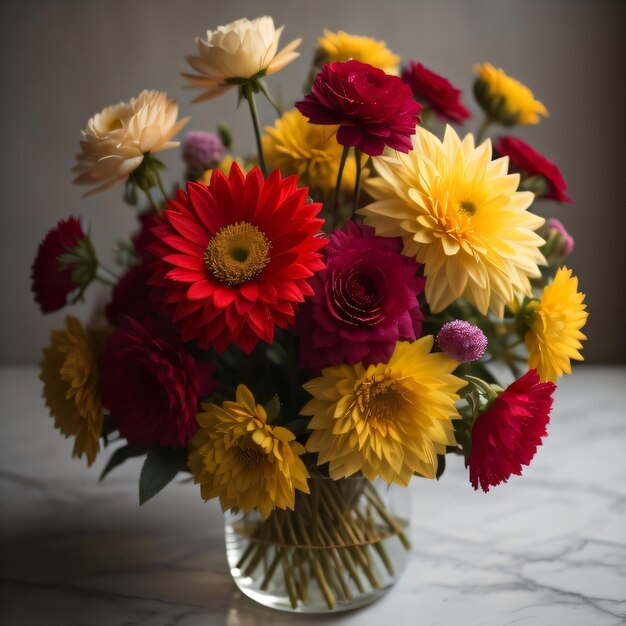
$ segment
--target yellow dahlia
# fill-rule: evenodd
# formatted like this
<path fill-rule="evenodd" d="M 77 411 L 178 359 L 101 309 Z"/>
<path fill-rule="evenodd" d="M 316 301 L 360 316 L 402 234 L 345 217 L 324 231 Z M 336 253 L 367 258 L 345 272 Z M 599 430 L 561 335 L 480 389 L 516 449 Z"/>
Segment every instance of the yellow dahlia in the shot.
<path fill-rule="evenodd" d="M 132 98 L 129 103 L 121 103 L 107 107 L 88 121 L 86 129 L 82 131 L 81 152 L 76 157 L 77 163 L 73 169 L 78 175 L 74 180 L 74 184 L 87 185 L 100 185 L 86 195 L 104 190 L 124 181 L 131 173 L 141 165 L 146 155 L 179 146 L 179 142 L 171 140 L 188 121 L 190 116 L 177 121 L 178 107 L 176 101 L 169 98 L 165 92 L 144 90 L 136 98 Z"/>
<path fill-rule="evenodd" d="M 534 98 L 532 91 L 514 78 L 510 77 L 500 68 L 496 68 L 489 63 L 475 65 L 474 69 L 477 75 L 474 92 L 479 103 L 490 118 L 505 125 L 522 124 L 537 124 L 540 120 L 540 116 L 548 117 L 548 111 L 542 103 Z"/>
<path fill-rule="evenodd" d="M 183 73 L 183 77 L 189 82 L 189 86 L 204 89 L 204 93 L 194 99 L 193 102 L 198 102 L 218 96 L 237 84 L 277 72 L 296 59 L 301 54 L 295 51 L 302 39 L 294 39 L 278 53 L 278 44 L 284 26 L 276 29 L 272 17 L 264 16 L 253 20 L 241 19 L 207 32 L 207 40 L 196 39 L 199 56 L 186 56 L 187 63 L 195 70 L 196 74 Z"/>
<path fill-rule="evenodd" d="M 268 424 L 266 412 L 261 405 L 257 405 L 251 391 L 243 385 L 239 385 L 236 392 L 236 401 L 225 401 L 221 407 L 214 404 L 202 404 L 204 412 L 197 414 L 197 420 L 200 427 L 190 442 L 189 466 L 194 476 L 195 483 L 200 484 L 202 497 L 205 501 L 218 496 L 223 511 L 234 509 L 247 513 L 256 508 L 265 520 L 275 508 L 294 510 L 295 489 L 309 494 L 307 480 L 309 473 L 299 456 L 305 452 L 304 447 L 296 441 L 293 433 L 282 427 L 273 427 Z"/>
<path fill-rule="evenodd" d="M 365 219 L 366 224 L 374 227 L 378 235 L 403 238 L 403 254 L 414 257 L 423 264 L 426 278 L 425 296 L 433 312 L 440 312 L 460 296 L 470 300 L 484 315 L 489 308 L 500 317 L 516 292 L 531 295 L 529 277 L 541 276 L 537 264 L 546 264 L 539 248 L 544 242 L 534 231 L 543 225 L 544 219 L 527 211 L 535 196 L 529 192 L 518 192 L 519 174 L 508 174 L 508 158 L 491 160 L 492 150 L 489 139 L 475 149 L 473 136 L 469 134 L 462 141 L 451 127 L 447 126 L 443 142 L 418 125 L 413 142 L 414 150 L 406 154 L 397 153 L 396 157 L 377 157 L 372 160 L 379 176 L 365 181 L 365 187 L 375 201 L 358 211 Z"/>
<path fill-rule="evenodd" d="M 373 364 L 366 368 L 362 364 L 333 366 L 322 370 L 322 375 L 303 385 L 313 397 L 301 411 L 302 415 L 313 416 L 308 427 L 313 431 L 306 444 L 307 451 L 319 453 L 318 464 L 330 463 L 329 472 L 333 480 L 347 477 L 359 471 L 370 481 L 379 476 L 386 481 L 407 485 L 414 473 L 435 479 L 438 463 L 437 454 L 445 454 L 446 446 L 456 446 L 452 420 L 460 418 L 454 404 L 459 398 L 457 391 L 467 383 L 451 373 L 460 364 L 443 353 L 430 353 L 434 337 L 426 336 L 412 343 L 399 341 L 388 363 Z"/>
<path fill-rule="evenodd" d="M 330 126 L 310 124 L 307 119 L 296 108 L 285 113 L 280 119 L 276 120 L 274 127 L 266 127 L 266 134 L 262 137 L 263 149 L 269 170 L 279 168 L 283 175 L 297 174 L 302 185 L 329 191 L 334 189 L 342 154 L 343 148 L 337 141 L 336 136 L 338 126 Z M 354 159 L 347 159 L 342 177 L 342 186 L 348 190 L 354 187 L 356 169 Z"/>
<path fill-rule="evenodd" d="M 571 359 L 584 361 L 580 353 L 581 343 L 586 337 L 581 331 L 586 322 L 588 315 L 584 302 L 585 294 L 578 292 L 578 280 L 569 268 L 563 267 L 557 271 L 553 283 L 545 287 L 540 301 L 536 307 L 530 328 L 524 335 L 529 354 L 528 360 L 530 368 L 536 368 L 542 381 L 556 381 L 563 373 L 571 374 Z"/>
<path fill-rule="evenodd" d="M 353 59 L 366 63 L 381 69 L 389 74 L 398 75 L 398 66 L 400 62 L 400 57 L 392 52 L 386 47 L 386 43 L 369 37 L 352 35 L 342 31 L 335 33 L 325 29 L 324 34 L 318 41 L 320 50 L 324 58 L 324 62 L 335 62 Z"/>
<path fill-rule="evenodd" d="M 76 318 L 68 316 L 66 320 L 66 329 L 52 332 L 49 347 L 44 349 L 44 355 L 40 365 L 40 378 L 44 384 L 44 399 L 57 428 L 67 437 L 75 436 L 73 457 L 81 457 L 85 454 L 89 466 L 93 463 L 99 450 L 99 440 L 102 430 L 103 419 L 101 399 L 99 371 L 97 365 L 97 357 L 94 337 L 87 332 Z"/>

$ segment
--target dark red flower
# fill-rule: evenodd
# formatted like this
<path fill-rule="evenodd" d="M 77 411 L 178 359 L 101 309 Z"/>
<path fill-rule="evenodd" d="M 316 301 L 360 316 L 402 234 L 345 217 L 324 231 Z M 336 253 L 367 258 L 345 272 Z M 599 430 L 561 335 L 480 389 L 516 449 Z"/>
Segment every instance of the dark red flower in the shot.
<path fill-rule="evenodd" d="M 470 482 L 476 490 L 479 484 L 485 492 L 502 482 L 506 482 L 512 474 L 521 475 L 523 465 L 529 465 L 544 437 L 547 433 L 546 429 L 553 400 L 552 395 L 556 388 L 553 382 L 541 382 L 535 369 L 531 369 L 507 388 L 492 403 L 486 411 L 478 416 L 472 430 L 472 448 L 469 460 Z"/>
<path fill-rule="evenodd" d="M 156 258 L 152 284 L 163 289 L 163 299 L 169 310 L 173 321 L 180 324 L 183 341 L 197 339 L 203 349 L 212 346 L 221 352 L 232 342 L 249 354 L 259 340 L 273 342 L 275 324 L 283 328 L 293 323 L 297 305 L 313 292 L 307 280 L 324 266 L 319 250 L 328 242 L 319 234 L 323 220 L 316 218 L 322 204 L 306 202 L 308 188 L 298 188 L 295 175 L 284 179 L 276 169 L 266 181 L 258 168 L 254 168 L 246 177 L 235 163 L 228 177 L 214 169 L 209 186 L 191 182 L 187 184 L 187 193 L 180 191 L 163 213 L 164 223 L 152 229 L 157 241 L 149 248 Z"/>
<path fill-rule="evenodd" d="M 413 100 L 411 90 L 399 77 L 389 75 L 379 69 L 356 60 L 325 64 L 313 82 L 311 93 L 294 106 L 314 124 L 329 125 L 340 125 L 336 138 L 341 145 L 354 147 L 371 156 L 381 155 L 385 146 L 406 153 L 412 150 L 411 135 L 415 134 L 415 129 L 422 106 Z"/>
<path fill-rule="evenodd" d="M 317 274 L 310 282 L 315 292 L 313 298 L 306 302 L 299 316 L 295 331 L 300 337 L 300 366 L 317 370 L 330 365 L 387 362 L 399 340 L 413 341 L 421 336 L 423 317 L 416 297 L 424 289 L 424 279 L 416 276 L 420 265 L 410 258 L 401 255 L 402 243 L 400 239 L 377 237 L 373 228 L 347 222 L 345 232 L 334 230 L 327 250 L 327 269 Z"/>
<path fill-rule="evenodd" d="M 76 249 L 81 243 L 85 241 L 86 237 L 79 219 L 74 217 L 70 217 L 66 220 L 60 220 L 55 227 L 48 232 L 38 247 L 37 254 L 31 269 L 32 289 L 35 299 L 43 313 L 51 313 L 64 307 L 68 302 L 69 295 L 83 285 L 75 284 L 72 277 L 75 268 L 61 261 L 60 257 Z"/>
<path fill-rule="evenodd" d="M 210 393 L 217 385 L 207 376 L 206 361 L 200 368 L 204 381 L 200 378 L 198 365 L 186 351 L 183 345 L 171 328 L 152 319 L 147 319 L 141 324 L 127 317 L 124 324 L 107 338 L 104 352 L 99 360 L 103 405 L 108 409 L 121 435 L 133 444 L 184 447 L 197 429 L 196 417 L 198 396 L 202 393 Z"/>
<path fill-rule="evenodd" d="M 118 326 L 126 316 L 141 321 L 152 314 L 158 307 L 154 290 L 149 284 L 152 272 L 149 266 L 145 263 L 141 265 L 132 267 L 124 274 L 113 288 L 111 302 L 105 307 L 105 314 L 109 322 L 114 326 Z"/>
<path fill-rule="evenodd" d="M 495 150 L 499 156 L 508 156 L 513 168 L 522 172 L 528 177 L 541 176 L 547 181 L 548 191 L 544 196 L 565 204 L 571 204 L 572 200 L 566 194 L 567 185 L 557 165 L 539 153 L 521 139 L 511 136 L 500 137 L 495 146 Z"/>
<path fill-rule="evenodd" d="M 461 91 L 453 86 L 448 79 L 433 72 L 415 61 L 411 61 L 408 66 L 402 70 L 402 79 L 411 87 L 414 97 L 423 104 L 427 106 L 443 121 L 449 121 L 460 123 L 471 116 L 469 112 L 460 100 Z"/>

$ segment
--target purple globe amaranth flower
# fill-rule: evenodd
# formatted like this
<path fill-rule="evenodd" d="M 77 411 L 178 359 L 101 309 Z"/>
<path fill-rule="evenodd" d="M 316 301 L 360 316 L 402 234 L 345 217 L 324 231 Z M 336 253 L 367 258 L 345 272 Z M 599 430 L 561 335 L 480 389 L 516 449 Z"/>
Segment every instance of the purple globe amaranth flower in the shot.
<path fill-rule="evenodd" d="M 414 341 L 421 336 L 423 317 L 416 297 L 424 290 L 425 279 L 416 275 L 421 266 L 412 259 L 401 255 L 402 241 L 398 238 L 377 237 L 373 228 L 348 222 L 344 231 L 333 231 L 326 252 L 327 267 L 310 280 L 315 295 L 304 304 L 295 326 L 295 332 L 300 338 L 299 366 L 317 370 L 331 365 L 364 363 L 366 365 L 388 361 L 398 340 Z"/>
<path fill-rule="evenodd" d="M 220 138 L 216 135 L 212 133 L 201 131 L 192 131 L 186 135 L 183 143 L 182 152 L 183 159 L 188 168 L 190 174 L 194 177 L 198 177 L 207 169 L 214 167 L 223 160 L 227 152 Z"/>
<path fill-rule="evenodd" d="M 469 362 L 477 360 L 485 353 L 488 342 L 486 337 L 481 329 L 463 320 L 454 320 L 443 325 L 437 335 L 437 343 L 441 350 L 449 356 L 459 362 Z"/>
<path fill-rule="evenodd" d="M 565 227 L 558 219 L 550 218 L 547 223 L 548 235 L 549 241 L 554 238 L 555 248 L 557 255 L 563 258 L 568 257 L 574 251 L 574 240 Z"/>

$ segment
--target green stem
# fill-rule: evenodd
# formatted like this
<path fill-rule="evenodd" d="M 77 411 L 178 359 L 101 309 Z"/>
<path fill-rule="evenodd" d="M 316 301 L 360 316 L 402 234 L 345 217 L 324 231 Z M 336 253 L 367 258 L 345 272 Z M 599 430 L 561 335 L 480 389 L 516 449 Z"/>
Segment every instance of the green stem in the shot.
<path fill-rule="evenodd" d="M 119 279 L 112 271 L 99 264 L 96 270 L 95 279 L 100 282 L 109 286 L 113 286 L 116 285 Z"/>
<path fill-rule="evenodd" d="M 478 130 L 476 136 L 476 146 L 482 143 L 485 137 L 487 130 L 492 123 L 492 119 L 489 117 L 485 117 Z"/>
<path fill-rule="evenodd" d="M 356 167 L 356 172 L 354 192 L 353 199 L 353 215 L 358 208 L 359 198 L 360 194 L 361 172 L 361 158 L 362 154 L 359 149 L 355 148 L 354 152 Z"/>
<path fill-rule="evenodd" d="M 252 119 L 254 130 L 260 167 L 264 177 L 267 177 L 267 171 L 262 148 L 260 124 L 258 112 L 251 84 L 247 83 L 242 86 L 242 90 L 248 102 Z"/>
<path fill-rule="evenodd" d="M 333 217 L 333 229 L 337 224 L 338 203 L 343 173 L 349 150 L 349 146 L 344 146 L 341 157 L 334 192 L 331 198 L 330 207 Z"/>

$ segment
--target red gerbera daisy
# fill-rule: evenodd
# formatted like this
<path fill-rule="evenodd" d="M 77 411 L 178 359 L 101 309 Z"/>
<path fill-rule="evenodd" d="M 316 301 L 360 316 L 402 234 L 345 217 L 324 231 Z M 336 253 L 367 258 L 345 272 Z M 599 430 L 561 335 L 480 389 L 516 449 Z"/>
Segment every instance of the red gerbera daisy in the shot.
<path fill-rule="evenodd" d="M 406 153 L 413 149 L 410 136 L 414 134 L 422 106 L 413 100 L 411 88 L 398 77 L 389 75 L 379 69 L 356 60 L 325 64 L 315 78 L 310 93 L 302 100 L 296 103 L 296 108 L 314 124 L 340 126 L 336 136 L 341 145 L 354 147 L 371 156 L 381 155 L 385 146 Z"/>
<path fill-rule="evenodd" d="M 49 313 L 59 310 L 67 304 L 69 295 L 77 291 L 76 300 L 94 277 L 97 267 L 97 261 L 90 241 L 84 232 L 80 220 L 70 216 L 67 220 L 60 220 L 55 227 L 48 232 L 40 244 L 31 270 L 32 290 L 42 312 Z"/>
<path fill-rule="evenodd" d="M 411 61 L 408 66 L 402 70 L 402 78 L 411 88 L 416 99 L 430 107 L 440 120 L 460 123 L 471 116 L 460 100 L 461 91 L 453 86 L 448 79 L 433 72 L 415 61 Z"/>
<path fill-rule="evenodd" d="M 475 490 L 480 485 L 485 492 L 502 482 L 506 482 L 512 474 L 521 475 L 523 465 L 529 465 L 544 437 L 547 433 L 546 429 L 553 400 L 552 395 L 556 388 L 553 382 L 540 382 L 536 369 L 531 369 L 507 388 L 493 401 L 488 410 L 478 416 L 472 430 L 472 449 L 469 459 L 470 481 Z"/>
<path fill-rule="evenodd" d="M 514 170 L 522 171 L 528 177 L 540 176 L 544 178 L 548 186 L 548 190 L 544 197 L 553 199 L 560 203 L 571 204 L 572 200 L 566 193 L 567 185 L 557 165 L 535 150 L 528 144 L 517 137 L 507 136 L 499 138 L 494 148 L 499 156 L 508 156 Z"/>
<path fill-rule="evenodd" d="M 163 299 L 170 310 L 174 322 L 179 322 L 183 341 L 197 339 L 203 349 L 212 346 L 221 352 L 232 342 L 249 354 L 260 339 L 272 343 L 274 335 L 274 323 L 284 328 L 293 323 L 296 306 L 313 292 L 306 279 L 325 267 L 319 251 L 327 242 L 319 233 L 323 220 L 316 218 L 322 205 L 318 203 L 306 203 L 308 189 L 296 187 L 296 176 L 282 178 L 277 169 L 265 180 L 258 167 L 245 176 L 235 163 L 228 177 L 214 169 L 209 186 L 190 182 L 185 193 L 181 190 L 163 213 L 163 224 L 152 229 L 157 241 L 149 247 L 156 259 L 151 283 L 163 288 Z"/>

